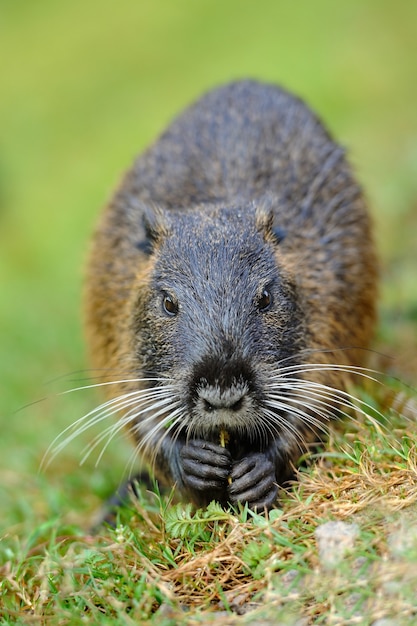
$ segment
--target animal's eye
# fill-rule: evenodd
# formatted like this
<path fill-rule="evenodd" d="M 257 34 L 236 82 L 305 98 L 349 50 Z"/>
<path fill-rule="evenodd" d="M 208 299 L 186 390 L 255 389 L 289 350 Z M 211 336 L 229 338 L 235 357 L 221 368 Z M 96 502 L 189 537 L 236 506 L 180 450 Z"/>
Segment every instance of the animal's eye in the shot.
<path fill-rule="evenodd" d="M 174 297 L 170 296 L 169 294 L 165 294 L 163 298 L 163 309 L 166 314 L 171 317 L 175 316 L 178 312 L 178 304 Z"/>
<path fill-rule="evenodd" d="M 261 295 L 258 300 L 257 305 L 260 312 L 264 312 L 266 311 L 271 307 L 272 303 L 272 297 L 271 293 L 268 289 L 264 289 Z"/>

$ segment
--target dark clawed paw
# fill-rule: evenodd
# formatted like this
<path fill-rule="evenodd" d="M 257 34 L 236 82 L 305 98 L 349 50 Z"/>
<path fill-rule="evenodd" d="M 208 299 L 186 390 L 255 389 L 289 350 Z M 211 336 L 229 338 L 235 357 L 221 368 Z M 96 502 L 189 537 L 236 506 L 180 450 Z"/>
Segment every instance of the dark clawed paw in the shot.
<path fill-rule="evenodd" d="M 183 473 L 183 479 L 186 486 L 194 490 L 202 492 L 208 490 L 224 490 L 231 470 L 231 457 L 229 451 L 219 445 L 214 444 L 203 440 L 192 440 L 184 446 L 181 452 L 181 458 Z"/>
<path fill-rule="evenodd" d="M 231 473 L 231 483 L 229 487 L 229 493 L 230 501 L 234 504 L 239 503 L 243 504 L 247 503 L 252 510 L 262 510 L 265 508 L 270 509 L 276 500 L 278 489 L 276 482 L 275 468 L 272 462 L 267 459 L 262 453 L 253 453 L 234 464 Z"/>

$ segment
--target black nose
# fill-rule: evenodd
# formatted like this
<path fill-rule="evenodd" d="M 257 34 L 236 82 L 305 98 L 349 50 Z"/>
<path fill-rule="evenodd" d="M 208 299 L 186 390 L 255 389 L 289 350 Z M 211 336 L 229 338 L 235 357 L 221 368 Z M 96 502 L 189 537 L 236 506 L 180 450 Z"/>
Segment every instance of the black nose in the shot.
<path fill-rule="evenodd" d="M 227 409 L 231 411 L 239 411 L 242 407 L 244 399 L 244 394 L 241 394 L 239 398 L 237 393 L 236 395 L 237 399 L 231 398 L 224 399 L 215 397 L 211 395 L 210 389 L 203 390 L 208 393 L 199 394 L 203 401 L 203 407 L 205 411 L 209 413 L 221 409 Z"/>
<path fill-rule="evenodd" d="M 253 376 L 251 368 L 245 359 L 237 357 L 226 359 L 215 355 L 211 355 L 201 360 L 195 367 L 193 381 L 190 387 L 190 408 L 199 412 L 201 419 L 207 418 L 209 423 L 216 419 L 231 419 L 233 415 L 243 414 L 249 410 L 254 392 Z"/>
<path fill-rule="evenodd" d="M 198 397 L 204 410 L 209 413 L 216 411 L 225 410 L 235 412 L 240 410 L 243 405 L 245 397 L 249 390 L 247 383 L 234 380 L 230 386 L 226 387 L 221 387 L 217 382 L 209 385 L 205 379 L 198 387 Z"/>

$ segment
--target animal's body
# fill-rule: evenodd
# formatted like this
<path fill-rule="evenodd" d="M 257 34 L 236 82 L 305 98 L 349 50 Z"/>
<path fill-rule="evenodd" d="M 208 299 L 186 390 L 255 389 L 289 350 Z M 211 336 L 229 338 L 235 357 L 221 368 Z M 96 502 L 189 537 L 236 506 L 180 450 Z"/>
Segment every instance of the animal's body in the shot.
<path fill-rule="evenodd" d="M 124 424 L 136 441 L 139 455 L 148 462 L 161 484 L 176 487 L 182 497 L 202 506 L 215 498 L 224 504 L 242 502 L 254 508 L 272 507 L 279 486 L 291 476 L 300 456 L 319 437 L 329 418 L 339 416 L 349 369 L 363 366 L 374 328 L 377 272 L 370 222 L 363 196 L 341 149 L 331 138 L 315 115 L 299 99 L 274 86 L 244 80 L 212 91 L 184 112 L 151 147 L 138 158 L 107 207 L 95 235 L 87 274 L 86 297 L 86 326 L 93 365 L 103 373 L 103 380 L 119 381 L 105 387 Z"/>

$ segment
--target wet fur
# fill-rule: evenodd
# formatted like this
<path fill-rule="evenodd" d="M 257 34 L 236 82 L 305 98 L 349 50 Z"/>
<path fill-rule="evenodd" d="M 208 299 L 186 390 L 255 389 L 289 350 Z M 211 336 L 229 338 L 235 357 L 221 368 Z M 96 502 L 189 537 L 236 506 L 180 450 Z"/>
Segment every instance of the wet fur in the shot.
<path fill-rule="evenodd" d="M 144 154 L 138 158 L 104 213 L 94 237 L 86 281 L 86 326 L 93 366 L 104 372 L 117 372 L 123 381 L 105 385 L 111 403 L 90 418 L 117 411 L 122 416 L 109 435 L 125 427 L 133 434 L 139 456 L 149 463 L 160 483 L 176 487 L 182 497 L 202 506 L 214 498 L 223 503 L 247 502 L 253 508 L 271 507 L 276 499 L 277 487 L 290 477 L 300 455 L 320 437 L 329 419 L 342 415 L 353 401 L 346 393 L 346 382 L 363 366 L 375 323 L 377 272 L 371 227 L 363 196 L 340 147 L 335 144 L 314 114 L 299 100 L 279 88 L 245 80 L 217 89 L 186 110 Z M 226 448 L 218 443 L 221 429 L 231 436 Z M 167 294 L 176 313 L 172 315 L 162 307 Z M 272 305 L 263 309 L 265 291 L 272 297 Z"/>

